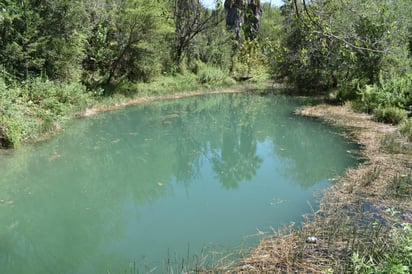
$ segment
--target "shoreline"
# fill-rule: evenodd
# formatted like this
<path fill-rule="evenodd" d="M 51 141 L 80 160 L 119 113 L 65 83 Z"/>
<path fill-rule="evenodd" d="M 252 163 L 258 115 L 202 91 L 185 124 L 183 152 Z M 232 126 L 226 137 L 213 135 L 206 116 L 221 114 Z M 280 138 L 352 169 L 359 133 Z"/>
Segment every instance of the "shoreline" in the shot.
<path fill-rule="evenodd" d="M 412 176 L 412 145 L 404 140 L 398 133 L 395 126 L 379 123 L 372 120 L 370 115 L 357 113 L 351 110 L 350 105 L 338 106 L 322 104 L 300 108 L 295 111 L 297 115 L 315 118 L 332 125 L 347 130 L 350 138 L 361 145 L 361 155 L 365 160 L 356 167 L 347 170 L 343 176 L 333 185 L 329 187 L 322 193 L 319 210 L 305 216 L 305 221 L 300 229 L 293 226 L 285 227 L 268 238 L 262 240 L 259 244 L 240 264 L 235 270 L 238 273 L 296 273 L 300 272 L 309 273 L 323 273 L 328 272 L 344 273 L 352 271 L 352 255 L 358 252 L 368 253 L 371 245 L 370 240 L 380 242 L 391 235 L 391 222 L 395 217 L 399 222 L 412 223 L 412 203 L 410 196 L 404 197 L 391 193 L 393 184 L 402 176 Z M 389 151 L 391 147 L 386 147 L 387 139 L 400 145 L 396 151 Z M 316 243 L 308 243 L 308 237 L 316 237 Z M 399 212 L 396 216 L 390 212 Z"/>
<path fill-rule="evenodd" d="M 150 95 L 146 96 L 137 94 L 135 97 L 121 97 L 117 99 L 118 101 L 103 100 L 99 101 L 97 100 L 83 110 L 72 114 L 68 119 L 68 121 L 90 117 L 98 114 L 102 112 L 110 111 L 124 108 L 124 107 L 142 104 L 162 100 L 170 100 L 188 97 L 212 94 L 217 94 L 240 93 L 244 92 L 269 89 L 274 86 L 268 82 L 263 84 L 247 83 L 222 88 L 218 87 L 214 87 L 206 89 L 202 89 L 168 93 L 164 94 Z M 26 139 L 20 144 L 31 144 L 45 141 L 59 134 L 64 129 L 64 125 L 55 122 L 52 129 L 33 138 Z M 12 151 L 19 148 L 5 148 L 0 145 L 0 152 Z"/>
<path fill-rule="evenodd" d="M 97 105 L 87 109 L 81 113 L 75 116 L 81 118 L 95 115 L 101 112 L 109 111 L 123 108 L 129 106 L 137 105 L 161 100 L 169 100 L 178 99 L 195 96 L 215 94 L 221 94 L 240 93 L 255 90 L 254 85 L 245 84 L 232 87 L 225 88 L 219 89 L 219 88 L 211 90 L 199 90 L 176 92 L 172 93 L 163 95 L 141 96 L 143 97 L 129 98 L 131 99 L 126 98 L 115 104 L 109 104 L 107 105 L 103 103 L 102 105 L 97 104 Z M 268 85 L 267 88 L 271 88 Z"/>

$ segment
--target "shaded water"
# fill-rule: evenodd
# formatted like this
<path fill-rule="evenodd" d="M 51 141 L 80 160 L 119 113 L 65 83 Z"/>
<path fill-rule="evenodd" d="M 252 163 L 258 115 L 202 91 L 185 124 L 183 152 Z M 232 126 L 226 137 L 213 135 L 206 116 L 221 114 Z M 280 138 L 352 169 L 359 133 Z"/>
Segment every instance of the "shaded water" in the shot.
<path fill-rule="evenodd" d="M 343 174 L 345 168 L 357 164 L 352 152 L 358 148 L 343 138 L 329 127 L 315 121 L 292 115 L 293 110 L 301 104 L 302 100 L 283 97 L 261 97 L 241 94 L 194 97 L 171 101 L 163 101 L 131 107 L 74 122 L 60 135 L 45 142 L 22 148 L 12 153 L 0 153 L 0 273 L 124 273 L 132 261 L 138 269 L 145 271 L 153 269 L 160 273 L 169 260 L 198 255 L 202 249 L 227 250 L 256 242 L 258 238 L 251 235 L 301 219 L 301 215 L 310 211 L 309 203 L 315 205 L 314 192 L 326 187 L 330 178 Z"/>

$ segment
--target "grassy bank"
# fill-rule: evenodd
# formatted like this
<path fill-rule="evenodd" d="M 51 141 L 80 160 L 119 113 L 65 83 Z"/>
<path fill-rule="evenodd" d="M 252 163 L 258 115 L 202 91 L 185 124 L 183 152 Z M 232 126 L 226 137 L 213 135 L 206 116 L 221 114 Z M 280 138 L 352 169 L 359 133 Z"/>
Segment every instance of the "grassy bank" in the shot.
<path fill-rule="evenodd" d="M 356 168 L 348 170 L 338 182 L 323 193 L 319 210 L 307 215 L 305 224 L 299 228 L 292 226 L 284 228 L 273 236 L 263 240 L 257 248 L 244 259 L 240 266 L 233 270 L 238 273 L 405 273 L 410 273 L 412 266 L 412 145 L 406 136 L 394 126 L 374 122 L 370 115 L 355 113 L 347 106 L 318 105 L 297 110 L 298 115 L 317 117 L 321 120 L 346 129 L 349 135 L 363 146 L 362 153 L 366 160 Z M 308 237 L 316 237 L 316 242 L 308 241 Z M 402 132 L 408 133 L 404 124 Z"/>
<path fill-rule="evenodd" d="M 259 84 L 252 80 L 246 83 L 237 83 L 224 72 L 219 69 L 206 66 L 196 74 L 188 73 L 184 75 L 178 74 L 171 76 L 162 76 L 149 83 L 139 83 L 121 82 L 103 87 L 90 89 L 79 83 L 66 83 L 44 80 L 36 78 L 26 82 L 8 81 L 0 78 L 0 148 L 15 148 L 21 144 L 43 139 L 55 134 L 65 127 L 66 122 L 76 117 L 91 115 L 98 112 L 117 108 L 132 104 L 136 104 L 161 99 L 170 99 L 207 93 L 243 91 L 251 89 L 267 88 L 266 83 Z"/>

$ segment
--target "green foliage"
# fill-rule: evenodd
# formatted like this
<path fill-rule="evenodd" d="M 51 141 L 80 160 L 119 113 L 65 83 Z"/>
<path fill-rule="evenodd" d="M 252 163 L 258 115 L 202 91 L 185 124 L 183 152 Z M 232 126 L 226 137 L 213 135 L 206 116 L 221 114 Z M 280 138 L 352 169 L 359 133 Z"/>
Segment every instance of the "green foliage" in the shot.
<path fill-rule="evenodd" d="M 76 83 L 67 84 L 63 83 L 48 81 L 44 81 L 37 78 L 20 85 L 15 84 L 7 86 L 2 82 L 0 96 L 0 145 L 7 147 L 15 147 L 22 141 L 38 137 L 43 134 L 50 131 L 57 130 L 63 125 L 66 120 L 77 112 L 83 110 L 90 104 L 91 94 L 87 93 L 83 85 Z"/>
<path fill-rule="evenodd" d="M 10 117 L 3 116 L 1 117 L 0 118 L 0 148 L 13 148 L 17 146 L 20 142 L 22 129 L 21 128 L 15 119 L 11 119 Z"/>
<path fill-rule="evenodd" d="M 364 90 L 367 95 L 369 93 L 365 91 L 370 88 L 370 86 L 366 87 L 367 80 L 365 79 L 361 79 L 355 78 L 338 84 L 338 88 L 337 99 L 342 102 L 353 100 L 354 100 L 355 105 L 357 110 L 362 111 L 370 112 L 373 110 L 371 109 L 363 109 L 366 107 L 363 102 L 368 99 L 362 98 L 364 97 L 359 98 L 359 92 L 362 88 L 361 89 L 362 86 Z"/>
<path fill-rule="evenodd" d="M 118 80 L 125 79 L 132 81 L 148 81 L 159 74 L 162 70 L 162 66 L 161 58 L 164 58 L 167 53 L 166 45 L 162 42 L 172 30 L 169 22 L 160 20 L 163 12 L 163 1 L 130 1 L 118 3 L 107 4 L 105 8 L 100 10 L 94 8 L 93 12 L 96 13 L 96 20 L 92 22 L 92 31 L 90 37 L 88 38 L 87 57 L 84 64 L 86 70 L 84 74 L 86 83 L 90 86 L 94 86 Z"/>
<path fill-rule="evenodd" d="M 284 17 L 283 28 L 279 43 L 272 43 L 273 58 L 270 63 L 272 72 L 275 78 L 299 89 L 308 89 L 315 90 L 339 88 L 338 98 L 342 100 L 358 98 L 357 90 L 364 89 L 366 85 L 376 85 L 382 79 L 386 81 L 394 77 L 401 78 L 411 72 L 411 57 L 408 47 L 411 35 L 411 29 L 407 27 L 411 25 L 411 17 L 412 7 L 407 0 L 398 1 L 394 3 L 388 0 L 368 1 L 353 0 L 309 1 L 289 0 L 280 8 Z"/>
<path fill-rule="evenodd" d="M 198 82 L 202 84 L 219 84 L 223 82 L 226 78 L 228 74 L 224 72 L 219 68 L 213 66 L 209 66 L 202 64 L 200 64 L 198 69 L 197 72 Z"/>
<path fill-rule="evenodd" d="M 358 93 L 359 97 L 357 104 L 356 104 L 360 110 L 372 113 L 372 111 L 377 120 L 397 124 L 407 117 L 408 113 L 412 110 L 412 79 L 411 74 L 403 77 L 393 77 L 387 80 L 380 79 L 379 83 L 372 85 L 367 85 Z"/>
<path fill-rule="evenodd" d="M 209 31 L 200 33 L 195 37 L 197 38 L 192 41 L 191 45 L 185 53 L 189 62 L 189 66 L 196 65 L 196 61 L 200 61 L 206 64 L 218 67 L 223 70 L 227 70 L 229 68 L 231 60 L 231 44 L 227 42 L 229 34 L 226 29 L 224 22 L 223 21 L 211 28 Z"/>
<path fill-rule="evenodd" d="M 410 141 L 408 142 L 412 142 L 412 118 L 408 118 L 410 119 L 406 119 L 402 124 L 400 128 L 400 132 Z"/>
<path fill-rule="evenodd" d="M 6 5 L 2 9 L 2 19 L 0 23 L 0 62 L 8 72 L 18 77 L 23 79 L 34 76 L 46 75 L 49 78 L 67 81 L 79 80 L 81 72 L 81 64 L 83 57 L 83 48 L 85 41 L 85 36 L 83 33 L 81 5 L 81 0 L 72 1 L 62 0 L 30 1 L 32 0 L 14 1 L 6 0 Z"/>
<path fill-rule="evenodd" d="M 304 22 L 298 17 L 294 16 L 294 8 L 291 2 L 285 4 L 282 8 L 282 14 L 284 17 L 284 32 L 281 37 L 280 44 L 277 51 L 280 54 L 272 64 L 272 71 L 276 79 L 284 82 L 298 89 L 309 90 L 324 90 L 336 85 L 333 70 L 334 62 L 336 55 L 336 43 L 331 43 L 330 39 L 321 35 L 316 32 L 309 32 Z"/>
<path fill-rule="evenodd" d="M 383 252 L 379 254 L 375 254 L 362 256 L 359 252 L 354 252 L 352 256 L 352 262 L 355 273 L 408 273 L 412 270 L 412 226 L 408 223 L 404 223 L 400 225 L 396 224 L 391 229 L 390 235 L 392 239 L 387 239 L 387 241 L 394 241 L 391 245 L 386 244 Z"/>
<path fill-rule="evenodd" d="M 264 49 L 265 45 L 258 40 L 246 40 L 241 46 L 238 54 L 235 59 L 234 66 L 232 71 L 232 75 L 236 78 L 244 78 L 259 79 L 264 80 L 268 78 L 267 73 L 267 61 L 265 57 L 262 53 Z"/>
<path fill-rule="evenodd" d="M 161 76 L 157 78 L 152 82 L 148 83 L 136 83 L 136 89 L 140 95 L 154 95 L 163 94 L 182 91 L 192 90 L 198 87 L 197 75 L 193 74 L 188 73 L 184 74 L 176 74 L 172 76 Z"/>
<path fill-rule="evenodd" d="M 406 110 L 391 106 L 387 106 L 389 107 L 379 107 L 373 110 L 373 118 L 380 122 L 388 123 L 393 124 L 398 124 L 407 118 L 407 112 Z"/>

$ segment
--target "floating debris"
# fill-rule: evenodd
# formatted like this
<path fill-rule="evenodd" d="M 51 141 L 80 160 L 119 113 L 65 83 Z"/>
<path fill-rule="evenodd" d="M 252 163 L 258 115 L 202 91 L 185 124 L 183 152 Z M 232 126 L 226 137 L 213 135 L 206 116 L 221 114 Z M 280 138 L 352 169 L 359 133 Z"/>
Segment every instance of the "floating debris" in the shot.
<path fill-rule="evenodd" d="M 48 159 L 49 161 L 53 161 L 59 158 L 63 157 L 63 155 L 59 154 L 56 152 L 54 152 Z"/>
<path fill-rule="evenodd" d="M 306 238 L 306 243 L 309 243 L 316 244 L 318 240 L 318 238 L 314 236 L 311 236 Z"/>
<path fill-rule="evenodd" d="M 270 203 L 271 206 L 273 206 L 281 204 L 285 202 L 286 202 L 286 201 L 279 198 L 274 198 Z"/>
<path fill-rule="evenodd" d="M 165 115 L 164 118 L 168 119 L 172 118 L 176 118 L 180 116 L 180 115 L 176 113 L 171 113 L 173 114 Z"/>

